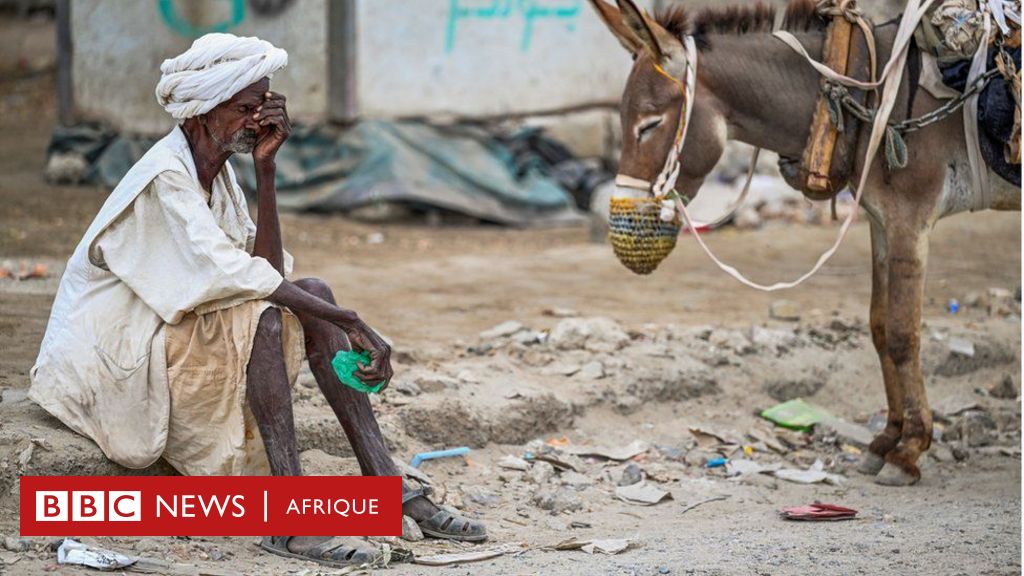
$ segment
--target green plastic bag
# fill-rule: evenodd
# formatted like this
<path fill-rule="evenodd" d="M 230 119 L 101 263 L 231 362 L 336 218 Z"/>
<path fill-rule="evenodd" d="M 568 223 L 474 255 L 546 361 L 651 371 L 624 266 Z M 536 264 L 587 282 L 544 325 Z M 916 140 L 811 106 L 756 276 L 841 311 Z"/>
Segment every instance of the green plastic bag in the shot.
<path fill-rule="evenodd" d="M 799 398 L 776 405 L 761 412 L 762 417 L 782 427 L 809 433 L 814 425 L 823 421 L 833 418 L 831 414 L 822 408 L 806 402 Z"/>
<path fill-rule="evenodd" d="M 362 367 L 371 363 L 371 358 L 369 353 L 365 351 L 361 352 L 357 352 L 350 350 L 341 350 L 336 354 L 331 363 L 337 376 L 342 383 L 358 391 L 365 393 L 378 393 L 385 383 L 383 381 L 373 386 L 363 383 L 354 373 Z"/>

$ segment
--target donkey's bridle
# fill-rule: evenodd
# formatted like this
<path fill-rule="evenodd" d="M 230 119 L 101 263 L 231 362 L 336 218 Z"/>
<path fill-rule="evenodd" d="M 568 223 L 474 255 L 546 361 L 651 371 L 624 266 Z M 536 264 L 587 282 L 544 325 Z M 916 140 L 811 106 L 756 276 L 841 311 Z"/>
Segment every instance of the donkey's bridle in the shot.
<path fill-rule="evenodd" d="M 683 97 L 681 105 L 679 122 L 677 126 L 673 144 L 667 155 L 662 169 L 654 182 L 620 173 L 616 175 L 615 182 L 617 187 L 639 190 L 651 194 L 664 203 L 669 203 L 679 196 L 675 190 L 680 168 L 680 156 L 684 143 L 691 112 L 696 83 L 696 66 L 697 52 L 695 42 L 692 36 L 686 35 L 683 39 L 686 56 L 684 78 L 680 80 L 669 73 L 657 62 L 653 64 L 656 71 L 678 87 Z M 663 209 L 662 216 L 666 215 L 667 210 Z"/>

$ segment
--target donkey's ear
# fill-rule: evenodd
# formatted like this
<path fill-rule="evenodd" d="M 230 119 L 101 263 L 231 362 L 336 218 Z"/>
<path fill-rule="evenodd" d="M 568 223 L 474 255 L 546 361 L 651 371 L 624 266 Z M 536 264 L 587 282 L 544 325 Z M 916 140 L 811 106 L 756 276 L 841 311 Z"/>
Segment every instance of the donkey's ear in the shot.
<path fill-rule="evenodd" d="M 664 65 L 676 58 L 683 57 L 684 50 L 681 41 L 675 37 L 638 7 L 633 0 L 616 0 L 621 12 L 623 22 L 633 33 L 656 61 Z"/>
<path fill-rule="evenodd" d="M 643 46 L 634 32 L 624 23 L 622 15 L 619 9 L 604 0 L 589 0 L 601 19 L 624 48 L 632 54 L 635 54 L 641 50 Z"/>

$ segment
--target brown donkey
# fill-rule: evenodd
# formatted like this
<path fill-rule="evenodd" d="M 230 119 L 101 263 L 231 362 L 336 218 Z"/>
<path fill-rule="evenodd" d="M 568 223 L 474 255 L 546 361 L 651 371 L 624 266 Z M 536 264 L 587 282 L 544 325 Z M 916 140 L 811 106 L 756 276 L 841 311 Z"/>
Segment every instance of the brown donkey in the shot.
<path fill-rule="evenodd" d="M 798 159 L 808 139 L 812 115 L 819 92 L 820 75 L 800 56 L 773 35 L 774 11 L 762 5 L 703 10 L 692 16 L 678 8 L 651 18 L 629 0 L 618 0 L 618 8 L 603 0 L 589 0 L 613 34 L 635 59 L 621 102 L 622 150 L 618 172 L 624 181 L 655 182 L 673 145 L 684 97 L 675 79 L 683 79 L 687 64 L 684 43 L 693 38 L 698 50 L 695 94 L 675 190 L 692 199 L 723 152 L 727 139 L 734 139 Z M 886 170 L 882 153 L 871 168 L 861 202 L 870 219 L 873 258 L 870 321 L 872 339 L 880 359 L 888 406 L 887 427 L 872 441 L 859 469 L 887 485 L 909 485 L 919 480 L 918 458 L 930 445 L 933 427 L 920 364 L 921 305 L 930 230 L 939 218 L 963 211 L 985 209 L 1021 210 L 1021 190 L 988 172 L 992 190 L 987 200 L 973 191 L 961 113 L 907 136 L 908 166 L 900 170 Z M 782 23 L 812 55 L 822 54 L 826 23 L 817 16 L 812 0 L 792 0 Z M 938 108 L 942 103 L 923 90 L 913 90 L 905 74 L 892 118 L 897 121 Z M 880 65 L 887 61 L 898 29 L 895 22 L 874 27 Z M 870 126 L 860 127 L 858 159 L 851 182 L 859 181 Z M 617 195 L 636 196 L 638 190 L 620 188 Z"/>

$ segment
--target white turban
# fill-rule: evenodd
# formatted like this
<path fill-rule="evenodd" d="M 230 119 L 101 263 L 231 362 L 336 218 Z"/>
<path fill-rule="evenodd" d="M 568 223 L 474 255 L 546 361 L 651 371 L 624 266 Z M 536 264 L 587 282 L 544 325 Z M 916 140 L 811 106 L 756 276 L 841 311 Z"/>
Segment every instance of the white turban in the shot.
<path fill-rule="evenodd" d="M 165 60 L 161 66 L 162 76 L 156 88 L 157 101 L 174 117 L 179 120 L 207 113 L 221 103 L 228 100 L 246 87 L 284 67 L 287 63 L 287 52 L 255 37 L 238 37 L 232 34 L 220 33 L 211 33 L 198 38 L 187 51 L 172 59 Z"/>

